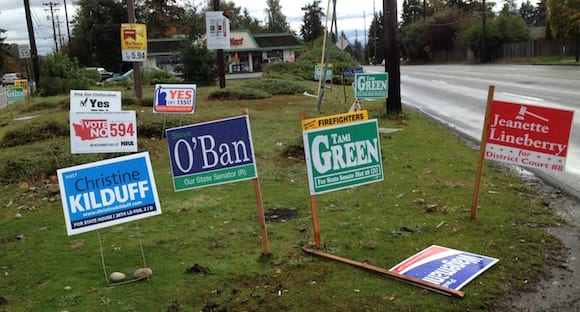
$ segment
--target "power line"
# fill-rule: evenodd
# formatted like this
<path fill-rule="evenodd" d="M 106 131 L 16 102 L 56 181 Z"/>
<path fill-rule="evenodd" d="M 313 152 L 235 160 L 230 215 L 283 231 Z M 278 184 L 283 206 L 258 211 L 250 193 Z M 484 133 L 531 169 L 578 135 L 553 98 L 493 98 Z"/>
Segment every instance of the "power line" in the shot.
<path fill-rule="evenodd" d="M 58 11 L 59 9 L 57 6 L 60 4 L 58 3 L 51 2 L 47 3 L 43 3 L 44 6 L 48 6 L 50 8 L 46 11 L 50 10 L 52 23 L 53 27 L 54 39 L 56 50 L 57 53 L 59 49 L 58 46 L 57 35 L 55 21 L 54 11 Z"/>

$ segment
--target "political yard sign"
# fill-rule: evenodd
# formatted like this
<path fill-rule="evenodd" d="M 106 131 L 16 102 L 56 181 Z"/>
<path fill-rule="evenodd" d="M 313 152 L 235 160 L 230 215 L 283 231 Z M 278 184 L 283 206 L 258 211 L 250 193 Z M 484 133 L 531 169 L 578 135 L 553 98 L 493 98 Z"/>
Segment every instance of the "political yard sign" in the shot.
<path fill-rule="evenodd" d="M 560 172 L 564 171 L 566 160 L 573 116 L 573 111 L 498 101 L 493 101 L 491 115 L 485 150 L 485 158 L 504 162 L 519 166 L 524 166 L 547 171 Z"/>
<path fill-rule="evenodd" d="M 137 152 L 137 133 L 136 116 L 135 111 L 119 111 L 115 112 L 70 112 L 70 133 L 71 153 L 104 153 L 127 152 Z"/>
<path fill-rule="evenodd" d="M 194 113 L 196 93 L 196 85 L 194 84 L 189 85 L 185 84 L 157 84 L 155 87 L 155 92 L 153 110 L 156 113 Z"/>
<path fill-rule="evenodd" d="M 356 73 L 355 76 L 354 88 L 355 90 L 355 99 L 368 99 L 379 98 L 386 99 L 388 96 L 388 73 Z"/>
<path fill-rule="evenodd" d="M 109 91 L 87 90 L 70 90 L 70 112 L 84 112 L 91 111 L 95 112 L 100 111 L 121 111 L 122 96 L 120 91 Z"/>
<path fill-rule="evenodd" d="M 257 178 L 257 171 L 248 116 L 239 116 L 166 130 L 175 191 L 179 191 Z"/>
<path fill-rule="evenodd" d="M 433 245 L 410 257 L 393 267 L 389 271 L 418 279 L 455 290 L 459 290 L 465 285 L 499 261 L 498 259 L 490 257 L 462 251 L 435 245 Z"/>
<path fill-rule="evenodd" d="M 310 194 L 314 195 L 384 180 L 378 130 L 378 124 L 376 119 L 354 122 L 335 126 L 319 128 L 303 131 L 303 138 L 310 190 Z"/>
<path fill-rule="evenodd" d="M 153 173 L 148 152 L 144 152 L 127 156 L 110 159 L 57 170 L 61 196 L 67 232 L 69 236 L 152 216 L 162 214 Z"/>

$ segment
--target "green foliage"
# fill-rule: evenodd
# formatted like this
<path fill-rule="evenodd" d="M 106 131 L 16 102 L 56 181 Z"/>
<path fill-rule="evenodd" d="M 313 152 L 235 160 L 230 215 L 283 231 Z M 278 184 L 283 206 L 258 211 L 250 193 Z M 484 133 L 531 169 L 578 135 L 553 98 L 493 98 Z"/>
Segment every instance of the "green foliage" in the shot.
<path fill-rule="evenodd" d="M 549 23 L 552 35 L 556 38 L 560 38 L 565 39 L 574 38 L 578 39 L 580 36 L 580 1 L 549 0 L 547 1 L 548 9 L 548 15 Z"/>
<path fill-rule="evenodd" d="M 271 94 L 266 91 L 259 89 L 252 89 L 241 87 L 225 87 L 227 88 L 218 89 L 211 92 L 208 97 L 209 100 L 248 100 L 263 99 L 271 97 Z"/>
<path fill-rule="evenodd" d="M 295 62 L 291 63 L 276 63 L 265 66 L 263 78 L 290 79 L 314 80 L 314 74 L 315 66 L 320 63 L 322 52 L 321 43 L 322 45 L 322 39 L 320 38 L 315 41 L 315 47 L 306 50 L 302 52 Z M 359 63 L 347 52 L 339 50 L 334 44 L 330 44 L 330 50 L 329 63 L 333 63 L 333 81 L 336 83 L 342 83 L 341 78 L 341 74 L 344 69 L 358 65 Z"/>
<path fill-rule="evenodd" d="M 76 24 L 72 31 L 71 42 L 71 51 L 80 64 L 87 66 L 99 66 L 117 72 L 123 72 L 120 49 L 121 51 L 120 24 L 128 22 L 127 10 L 124 6 L 124 2 L 116 0 L 79 0 L 75 3 L 78 8 L 75 18 Z"/>
<path fill-rule="evenodd" d="M 401 31 L 401 51 L 402 57 L 407 58 L 413 60 L 421 59 L 424 54 L 423 48 L 427 39 L 428 29 L 428 23 L 421 21 L 418 22 L 410 23 Z"/>
<path fill-rule="evenodd" d="M 0 143 L 2 147 L 8 147 L 17 146 L 49 139 L 54 139 L 60 137 L 67 137 L 69 134 L 69 126 L 66 120 L 48 120 L 41 122 L 35 122 L 23 124 L 22 126 L 10 131 L 8 131 L 2 139 Z"/>
<path fill-rule="evenodd" d="M 489 19 L 486 28 L 486 42 L 488 49 L 492 49 L 506 43 L 518 42 L 527 40 L 529 37 L 529 30 L 525 22 L 521 16 L 507 15 L 502 15 L 493 19 Z M 481 53 L 482 45 L 482 22 L 474 19 L 471 24 L 461 30 L 459 34 L 460 43 L 463 47 L 471 49 L 477 54 Z"/>
<path fill-rule="evenodd" d="M 266 7 L 265 11 L 266 15 L 266 28 L 265 26 L 267 32 L 272 33 L 290 32 L 290 27 L 286 20 L 286 16 L 282 13 L 282 7 L 280 4 L 280 0 L 266 0 Z"/>
<path fill-rule="evenodd" d="M 248 82 L 244 83 L 244 88 L 250 88 L 263 90 L 264 92 L 268 92 L 272 95 L 285 95 L 302 94 L 305 92 L 313 93 L 312 85 L 303 81 L 295 81 L 287 78 L 275 79 L 277 78 L 265 78 L 253 80 L 249 80 Z"/>
<path fill-rule="evenodd" d="M 90 77 L 91 72 L 80 68 L 78 62 L 74 59 L 70 59 L 66 54 L 60 53 L 55 53 L 46 56 L 43 60 L 41 67 L 41 83 L 39 87 L 40 93 L 46 96 L 49 96 L 68 93 L 71 89 L 89 89 L 96 81 Z"/>
<path fill-rule="evenodd" d="M 305 7 L 305 11 L 303 19 L 303 23 L 300 27 L 300 34 L 305 42 L 311 42 L 320 37 L 324 35 L 324 28 L 322 25 L 322 18 L 324 15 L 320 6 L 320 0 L 315 0 L 311 3 L 308 3 Z"/>
<path fill-rule="evenodd" d="M 217 69 L 215 53 L 211 53 L 207 48 L 196 44 L 191 44 L 184 47 L 181 54 L 181 58 L 183 65 L 183 79 L 187 82 L 192 82 L 202 86 L 205 86 L 214 84 L 217 77 Z"/>

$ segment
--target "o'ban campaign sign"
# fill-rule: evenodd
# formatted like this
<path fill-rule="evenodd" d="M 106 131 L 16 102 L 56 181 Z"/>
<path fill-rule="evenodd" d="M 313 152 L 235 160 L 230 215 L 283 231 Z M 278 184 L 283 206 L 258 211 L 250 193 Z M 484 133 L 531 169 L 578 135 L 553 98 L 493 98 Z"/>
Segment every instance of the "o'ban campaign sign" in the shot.
<path fill-rule="evenodd" d="M 509 163 L 520 166 L 525 166 L 537 169 L 560 172 L 564 171 L 573 117 L 573 111 L 498 101 L 494 101 L 493 103 L 485 153 L 485 158 Z"/>
<path fill-rule="evenodd" d="M 304 148 L 309 180 L 310 194 L 313 195 L 375 182 L 383 181 L 383 172 L 379 140 L 378 126 L 377 119 L 330 127 L 326 127 L 303 131 Z"/>
<path fill-rule="evenodd" d="M 175 191 L 179 191 L 257 178 L 257 173 L 248 115 L 235 117 L 176 128 L 166 130 Z"/>
<path fill-rule="evenodd" d="M 149 156 L 146 152 L 57 170 L 66 225 L 68 236 L 148 217 L 161 214 L 161 209 Z"/>

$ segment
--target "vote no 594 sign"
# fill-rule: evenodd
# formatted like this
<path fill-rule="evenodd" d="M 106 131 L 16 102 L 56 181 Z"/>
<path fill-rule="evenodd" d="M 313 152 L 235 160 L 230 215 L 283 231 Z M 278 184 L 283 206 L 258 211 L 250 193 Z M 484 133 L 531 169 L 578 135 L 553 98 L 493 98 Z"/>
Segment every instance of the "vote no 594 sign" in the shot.
<path fill-rule="evenodd" d="M 257 178 L 257 172 L 248 116 L 235 117 L 176 128 L 166 130 L 175 191 L 179 191 Z"/>
<path fill-rule="evenodd" d="M 137 145 L 137 128 L 135 111 L 119 111 L 115 112 L 70 112 L 70 133 L 71 153 L 102 153 L 125 152 L 136 152 L 138 148 Z"/>
<path fill-rule="evenodd" d="M 148 217 L 161 214 L 161 208 L 148 152 L 145 152 L 57 170 L 66 227 L 68 235 L 72 235 Z"/>
<path fill-rule="evenodd" d="M 485 158 L 510 163 L 515 165 L 550 171 L 564 171 L 573 117 L 573 111 L 498 101 L 494 101 L 492 108 L 486 147 Z"/>
<path fill-rule="evenodd" d="M 313 195 L 375 182 L 383 181 L 383 173 L 377 119 L 329 127 L 319 128 L 311 130 L 303 131 L 304 148 L 309 180 L 310 194 Z"/>

